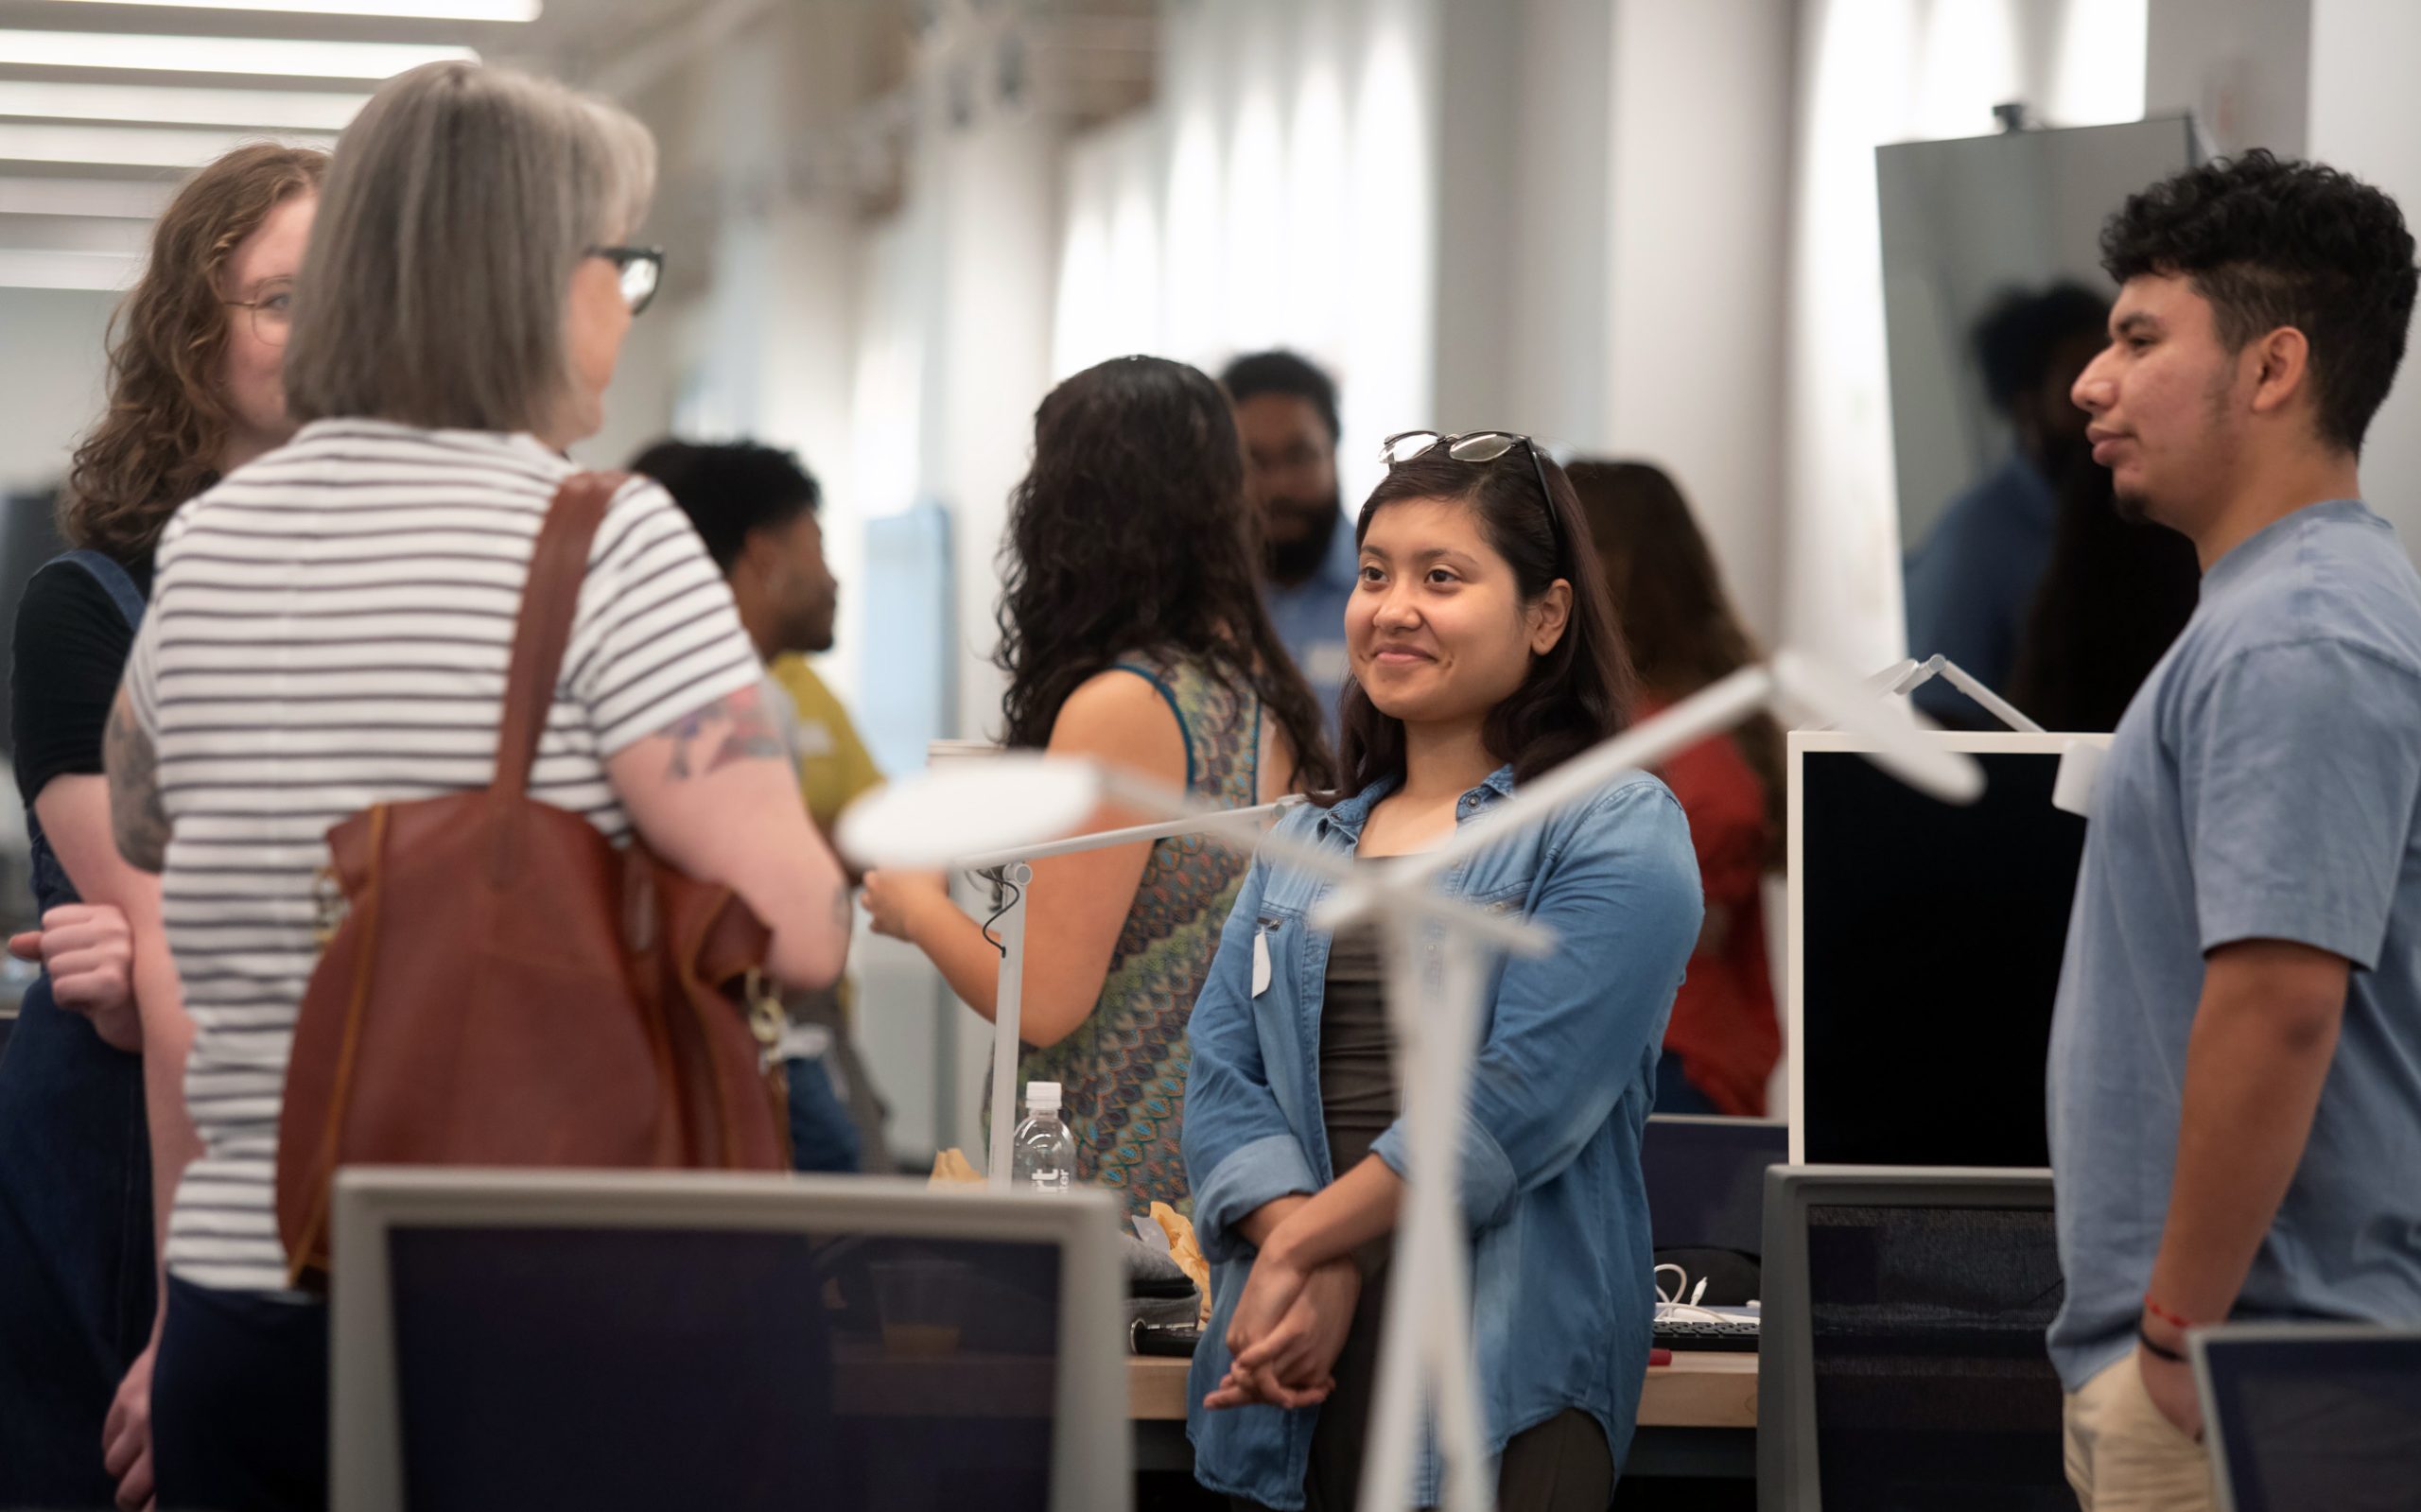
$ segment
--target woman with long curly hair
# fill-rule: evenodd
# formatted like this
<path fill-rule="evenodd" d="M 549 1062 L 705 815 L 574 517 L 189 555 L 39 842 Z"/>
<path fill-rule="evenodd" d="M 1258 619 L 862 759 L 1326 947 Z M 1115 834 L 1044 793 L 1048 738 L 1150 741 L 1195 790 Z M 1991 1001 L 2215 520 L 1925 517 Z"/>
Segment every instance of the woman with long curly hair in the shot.
<path fill-rule="evenodd" d="M 1222 807 L 1246 806 L 1334 784 L 1316 703 L 1281 646 L 1258 597 L 1259 529 L 1245 495 L 1242 449 L 1226 394 L 1197 369 L 1164 359 L 1127 356 L 1066 379 L 1038 408 L 1033 465 L 1011 497 L 999 618 L 1007 744 L 1116 763 Z M 1019 1078 L 1060 1082 L 1080 1179 L 1119 1191 L 1138 1213 L 1156 1201 L 1189 1206 L 1178 1139 L 1190 1057 L 1184 1029 L 1245 868 L 1244 857 L 1196 837 L 1130 844 L 1035 862 L 1031 886 Z M 953 904 L 939 878 L 877 872 L 864 894 L 877 929 L 924 949 L 965 1002 L 991 1017 L 1000 956 L 981 927 Z M 1088 829 L 1143 822 L 1141 816 L 1104 809 Z"/>
<path fill-rule="evenodd" d="M 109 408 L 77 450 L 59 523 L 74 550 L 35 573 L 19 604 L 11 684 L 17 783 L 28 814 L 46 974 L 28 992 L 0 1072 L 0 1505 L 140 1505 L 149 1497 L 148 1390 L 156 1318 L 155 1196 L 169 1193 L 193 1144 L 179 1091 L 188 1029 L 162 927 L 160 878 L 129 866 L 115 849 L 103 766 L 103 729 L 151 586 L 153 547 L 180 504 L 290 436 L 281 377 L 287 316 L 326 159 L 322 152 L 264 144 L 242 147 L 200 170 L 157 222 L 147 269 L 116 315 L 110 354 Z"/>

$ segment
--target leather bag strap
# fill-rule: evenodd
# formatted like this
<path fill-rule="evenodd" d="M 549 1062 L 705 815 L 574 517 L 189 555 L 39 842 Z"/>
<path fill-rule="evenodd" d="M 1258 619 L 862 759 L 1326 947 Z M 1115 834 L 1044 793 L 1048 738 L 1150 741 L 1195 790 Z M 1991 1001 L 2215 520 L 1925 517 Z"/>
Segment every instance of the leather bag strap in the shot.
<path fill-rule="evenodd" d="M 525 795 L 539 741 L 550 711 L 594 539 L 611 499 L 629 479 L 625 474 L 583 472 L 571 475 L 561 484 L 536 539 L 517 618 L 507 680 L 492 792 L 514 800 Z"/>
<path fill-rule="evenodd" d="M 627 474 L 575 473 L 562 482 L 536 538 L 516 622 L 500 722 L 496 769 L 489 791 L 493 815 L 489 870 L 494 884 L 512 886 L 520 854 L 521 818 L 537 747 L 548 720 L 585 576 L 590 548 L 610 501 L 627 480 Z"/>

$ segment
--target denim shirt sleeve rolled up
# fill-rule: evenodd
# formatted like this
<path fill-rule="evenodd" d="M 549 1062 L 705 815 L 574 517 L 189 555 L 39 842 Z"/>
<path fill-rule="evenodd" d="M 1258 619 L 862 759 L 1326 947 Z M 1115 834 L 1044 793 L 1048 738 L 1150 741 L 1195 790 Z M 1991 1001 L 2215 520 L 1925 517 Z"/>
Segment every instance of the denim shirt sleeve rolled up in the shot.
<path fill-rule="evenodd" d="M 1545 925 L 1558 940 L 1547 957 L 1509 961 L 1492 952 L 1482 969 L 1482 1030 L 1462 1131 L 1462 1206 L 1471 1228 L 1474 1357 L 1491 1455 L 1513 1434 L 1576 1407 L 1599 1422 L 1618 1464 L 1631 1436 L 1653 1320 L 1652 1260 L 1639 1152 L 1663 1032 L 1703 916 L 1702 895 L 1686 822 L 1676 800 L 1655 777 L 1634 773 L 1613 780 L 1589 806 L 1489 845 L 1440 881 L 1447 894 Z M 1260 1405 L 1209 1413 L 1199 1403 L 1228 1368 L 1224 1335 L 1255 1253 L 1237 1226 L 1265 1202 L 1323 1188 L 1333 1178 L 1318 1089 L 1317 1047 L 1330 939 L 1307 923 L 1329 885 L 1258 860 L 1241 890 L 1193 1015 L 1184 1140 L 1198 1237 L 1212 1266 L 1213 1317 L 1193 1360 L 1189 1427 L 1200 1482 L 1280 1509 L 1298 1507 L 1315 1408 L 1294 1412 Z M 1299 809 L 1280 823 L 1292 836 L 1350 858 L 1384 783 L 1328 810 Z M 1456 822 L 1467 824 L 1514 791 L 1507 769 L 1463 797 Z M 1424 1443 L 1415 1486 L 1423 1505 L 1438 1497 L 1435 1446 Z M 1373 1153 L 1402 1173 L 1404 1132 L 1400 1124 L 1384 1133 Z M 1254 958 L 1267 948 L 1267 983 L 1256 994 Z"/>

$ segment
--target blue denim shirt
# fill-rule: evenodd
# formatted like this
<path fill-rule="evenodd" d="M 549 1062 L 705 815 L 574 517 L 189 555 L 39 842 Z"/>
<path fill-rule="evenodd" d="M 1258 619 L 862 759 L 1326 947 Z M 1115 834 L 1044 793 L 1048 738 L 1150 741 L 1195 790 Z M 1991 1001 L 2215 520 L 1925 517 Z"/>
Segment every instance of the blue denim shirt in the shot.
<path fill-rule="evenodd" d="M 1463 1208 L 1472 1233 L 1473 1347 L 1491 1456 L 1514 1434 L 1576 1406 L 1598 1419 L 1619 1466 L 1633 1429 L 1650 1340 L 1655 1293 L 1640 1145 L 1665 1022 L 1702 920 L 1702 895 L 1683 810 L 1655 777 L 1634 773 L 1613 781 L 1591 805 L 1488 847 L 1442 879 L 1448 894 L 1519 913 L 1553 930 L 1559 944 L 1546 959 L 1495 960 L 1488 973 L 1481 1045 L 1463 1135 Z M 1257 859 L 1245 879 L 1194 1010 L 1183 1138 L 1198 1238 L 1212 1267 L 1213 1316 L 1192 1364 L 1188 1430 L 1203 1486 L 1279 1508 L 1299 1508 L 1315 1413 L 1259 1405 L 1208 1412 L 1199 1405 L 1229 1368 L 1225 1335 L 1254 1258 L 1237 1225 L 1272 1199 L 1321 1190 L 1333 1178 L 1319 1092 L 1318 1038 L 1331 939 L 1305 922 L 1330 885 Z M 1371 808 L 1393 785 L 1383 782 L 1331 809 L 1298 808 L 1280 828 L 1350 857 Z M 1509 767 L 1460 799 L 1458 826 L 1513 791 Z M 1425 1443 L 1417 1486 L 1420 1505 L 1438 1501 L 1438 1455 Z M 1384 1132 L 1373 1151 L 1401 1173 L 1405 1168 L 1402 1123 Z M 1268 935 L 1270 983 L 1252 992 L 1255 935 Z"/>

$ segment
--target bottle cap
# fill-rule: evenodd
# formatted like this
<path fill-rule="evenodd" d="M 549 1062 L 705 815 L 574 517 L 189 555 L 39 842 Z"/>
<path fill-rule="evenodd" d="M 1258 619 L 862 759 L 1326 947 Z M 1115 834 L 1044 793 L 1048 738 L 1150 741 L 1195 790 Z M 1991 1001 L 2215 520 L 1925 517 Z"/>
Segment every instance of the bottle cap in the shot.
<path fill-rule="evenodd" d="M 1049 1081 L 1031 1081 L 1026 1086 L 1026 1102 L 1030 1111 L 1056 1111 L 1061 1107 L 1062 1084 Z"/>

